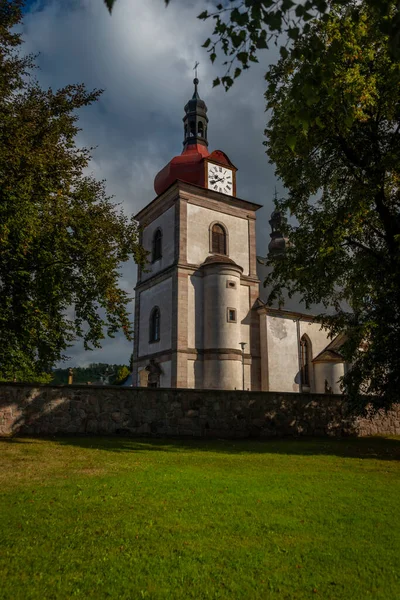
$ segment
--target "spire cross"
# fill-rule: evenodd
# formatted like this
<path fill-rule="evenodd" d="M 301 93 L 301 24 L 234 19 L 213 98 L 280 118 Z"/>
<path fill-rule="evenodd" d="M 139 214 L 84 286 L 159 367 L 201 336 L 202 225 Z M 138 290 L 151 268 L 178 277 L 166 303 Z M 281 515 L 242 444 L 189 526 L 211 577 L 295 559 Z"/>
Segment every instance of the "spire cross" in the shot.
<path fill-rule="evenodd" d="M 195 72 L 195 77 L 197 80 L 197 67 L 199 66 L 199 62 L 197 61 L 196 60 L 194 67 L 194 69 L 193 69 Z"/>

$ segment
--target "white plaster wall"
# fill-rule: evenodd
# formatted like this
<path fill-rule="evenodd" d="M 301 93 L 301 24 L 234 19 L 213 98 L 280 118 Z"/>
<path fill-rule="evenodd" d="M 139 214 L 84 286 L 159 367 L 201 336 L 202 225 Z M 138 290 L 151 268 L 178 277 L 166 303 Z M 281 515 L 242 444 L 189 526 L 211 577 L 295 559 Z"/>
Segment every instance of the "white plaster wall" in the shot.
<path fill-rule="evenodd" d="M 242 364 L 240 360 L 222 360 L 215 359 L 211 360 L 204 360 L 204 388 L 209 389 L 223 389 L 227 390 L 242 389 Z"/>
<path fill-rule="evenodd" d="M 211 223 L 215 221 L 221 222 L 227 228 L 229 235 L 229 257 L 242 267 L 244 276 L 249 274 L 249 257 L 248 220 L 229 215 L 188 203 L 187 226 L 187 238 L 188 242 L 187 251 L 187 259 L 189 263 L 201 265 L 210 254 L 209 235 L 209 228 Z"/>
<path fill-rule="evenodd" d="M 189 359 L 187 361 L 187 367 L 188 371 L 187 380 L 187 387 L 193 389 L 193 388 L 198 389 L 203 389 L 203 362 L 200 358 L 195 360 Z"/>
<path fill-rule="evenodd" d="M 321 327 L 319 323 L 315 323 L 304 321 L 300 321 L 300 337 L 306 334 L 311 344 L 311 359 L 315 358 L 320 352 L 322 352 L 331 341 L 328 335 L 329 332 Z M 314 364 L 310 363 L 309 371 L 310 377 L 310 391 L 314 393 L 316 392 L 316 382 Z"/>
<path fill-rule="evenodd" d="M 139 357 L 145 355 L 167 350 L 171 348 L 171 326 L 172 304 L 172 277 L 169 278 L 140 293 L 139 343 Z M 160 341 L 149 344 L 149 325 L 150 313 L 155 306 L 158 306 L 160 310 Z"/>
<path fill-rule="evenodd" d="M 325 378 L 328 382 L 328 384 L 332 389 L 334 394 L 341 394 L 342 392 L 338 382 L 340 377 L 344 375 L 344 363 L 319 362 L 314 365 L 316 393 L 325 393 Z"/>
<path fill-rule="evenodd" d="M 142 272 L 141 277 L 141 281 L 145 281 L 151 276 L 169 266 L 174 262 L 175 246 L 175 206 L 172 206 L 166 211 L 143 229 L 143 247 L 151 253 L 148 256 L 148 262 L 145 268 L 149 272 Z M 152 256 L 152 243 L 154 232 L 160 227 L 163 235 L 162 240 L 162 255 L 161 259 L 151 264 Z"/>
<path fill-rule="evenodd" d="M 261 365 L 261 391 L 269 391 L 269 366 L 268 347 L 267 332 L 268 334 L 267 319 L 267 315 L 263 313 L 259 315 L 260 323 L 260 343 Z"/>
<path fill-rule="evenodd" d="M 193 275 L 188 278 L 188 347 L 190 348 L 203 349 L 203 288 L 203 278 L 198 276 Z"/>
<path fill-rule="evenodd" d="M 274 391 L 299 392 L 299 375 L 298 346 L 296 324 L 293 319 L 279 316 L 266 315 L 267 323 L 267 349 L 269 381 L 269 390 Z"/>
<path fill-rule="evenodd" d="M 245 374 L 244 381 L 245 385 L 244 388 L 246 390 L 251 390 L 251 365 L 246 365 L 245 363 L 244 370 L 244 376 Z"/>
<path fill-rule="evenodd" d="M 160 368 L 162 369 L 162 373 L 160 377 L 160 387 L 171 387 L 171 361 L 167 361 L 159 363 Z"/>
<path fill-rule="evenodd" d="M 270 391 L 279 391 L 298 392 L 300 383 L 299 370 L 297 323 L 290 317 L 266 315 L 261 315 L 261 331 L 262 373 L 263 390 L 267 388 L 268 381 Z M 320 328 L 320 324 L 300 320 L 299 327 L 300 338 L 305 333 L 311 342 L 311 358 L 315 357 L 331 342 L 327 331 Z M 331 363 L 317 363 L 330 365 L 328 371 L 316 365 L 310 365 L 310 391 L 321 393 L 325 391 L 324 382 L 326 377 L 336 393 L 340 393 L 339 388 L 335 382 L 343 372 L 343 364 L 339 370 L 339 374 L 335 380 L 337 368 L 330 372 Z M 317 376 L 317 368 L 323 373 Z"/>
<path fill-rule="evenodd" d="M 329 337 L 329 333 L 326 329 L 321 329 L 321 325 L 319 323 L 315 323 L 303 321 L 300 321 L 300 338 L 304 333 L 308 336 L 311 342 L 312 350 L 312 358 L 314 358 L 323 350 L 324 350 L 331 340 Z"/>
<path fill-rule="evenodd" d="M 223 266 L 224 273 L 214 271 L 206 270 L 203 280 L 204 290 L 204 347 L 208 349 L 215 348 L 229 348 L 238 349 L 239 347 L 241 329 L 240 314 L 240 277 L 238 272 L 233 270 L 228 273 Z M 227 313 L 228 308 L 236 309 L 236 322 L 228 322 Z M 231 288 L 227 286 L 227 281 L 233 281 L 237 284 L 235 288 Z"/>
<path fill-rule="evenodd" d="M 244 342 L 248 345 L 245 348 L 245 353 L 248 353 L 250 349 L 250 325 L 251 321 L 250 302 L 250 290 L 249 286 L 240 286 L 240 307 L 239 311 L 240 331 L 240 338 L 239 342 Z"/>

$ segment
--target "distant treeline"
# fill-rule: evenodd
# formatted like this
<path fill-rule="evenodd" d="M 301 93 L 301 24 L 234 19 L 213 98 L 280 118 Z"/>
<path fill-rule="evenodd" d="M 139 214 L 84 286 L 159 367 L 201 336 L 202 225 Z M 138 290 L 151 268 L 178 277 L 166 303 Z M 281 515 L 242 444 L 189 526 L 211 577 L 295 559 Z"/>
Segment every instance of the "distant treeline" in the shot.
<path fill-rule="evenodd" d="M 78 383 L 107 383 L 113 385 L 119 385 L 123 383 L 129 375 L 130 373 L 128 366 L 124 365 L 101 363 L 94 363 L 86 367 L 79 367 L 73 368 L 73 383 L 77 384 Z M 51 383 L 59 385 L 68 383 L 68 368 L 56 369 L 52 372 L 53 378 Z"/>

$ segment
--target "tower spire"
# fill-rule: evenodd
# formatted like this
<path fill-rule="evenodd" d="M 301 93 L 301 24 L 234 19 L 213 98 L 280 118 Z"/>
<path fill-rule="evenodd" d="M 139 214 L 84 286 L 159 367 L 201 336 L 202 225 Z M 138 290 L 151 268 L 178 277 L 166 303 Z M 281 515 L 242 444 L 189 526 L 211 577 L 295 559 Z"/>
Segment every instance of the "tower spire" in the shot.
<path fill-rule="evenodd" d="M 184 125 L 184 151 L 190 146 L 199 144 L 208 147 L 207 134 L 207 128 L 208 122 L 207 111 L 207 107 L 205 103 L 200 97 L 198 91 L 198 87 L 199 81 L 197 75 L 197 69 L 200 64 L 196 61 L 194 68 L 195 73 L 195 77 L 193 81 L 194 87 L 194 92 L 192 97 L 184 107 L 185 115 L 183 119 Z"/>

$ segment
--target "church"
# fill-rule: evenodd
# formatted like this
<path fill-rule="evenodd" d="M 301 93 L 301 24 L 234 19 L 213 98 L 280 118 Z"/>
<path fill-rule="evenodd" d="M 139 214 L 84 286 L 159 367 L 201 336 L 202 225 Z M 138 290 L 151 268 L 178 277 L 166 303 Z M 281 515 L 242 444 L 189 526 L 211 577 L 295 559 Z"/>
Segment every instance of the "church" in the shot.
<path fill-rule="evenodd" d="M 139 270 L 135 292 L 133 385 L 152 387 L 326 393 L 340 393 L 339 378 L 344 374 L 346 366 L 340 353 L 341 335 L 331 341 L 329 334 L 295 298 L 288 299 L 284 306 L 271 307 L 266 304 L 268 292 L 262 284 L 269 270 L 263 258 L 256 255 L 256 215 L 261 206 L 236 196 L 237 168 L 222 150 L 209 151 L 207 106 L 198 94 L 198 78 L 194 78 L 194 94 L 184 108 L 184 140 L 182 153 L 172 159 L 155 177 L 154 186 L 157 196 L 135 216 L 141 228 L 141 243 L 149 253 L 146 267 Z M 286 241 L 279 232 L 280 215 L 275 210 L 269 221 L 272 229 L 268 252 L 284 252 Z"/>

